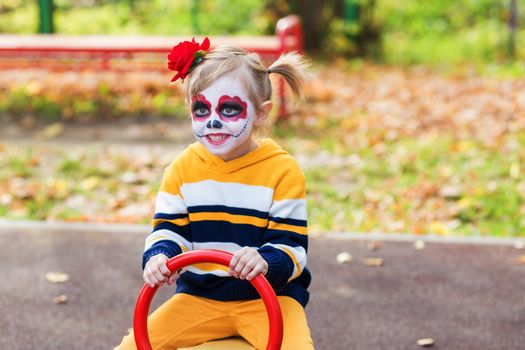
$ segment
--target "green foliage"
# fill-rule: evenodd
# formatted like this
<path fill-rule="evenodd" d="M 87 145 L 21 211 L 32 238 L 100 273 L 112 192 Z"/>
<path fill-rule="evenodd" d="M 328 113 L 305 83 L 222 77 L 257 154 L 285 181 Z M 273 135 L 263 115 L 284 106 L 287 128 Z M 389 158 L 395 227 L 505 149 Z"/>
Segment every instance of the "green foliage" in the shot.
<path fill-rule="evenodd" d="M 83 1 L 63 0 L 55 0 L 55 29 L 56 33 L 73 34 L 111 34 L 190 35 L 194 34 L 198 31 L 203 34 L 229 34 L 238 33 L 261 34 L 268 25 L 268 18 L 263 17 L 264 0 L 194 0 L 175 1 L 163 0 L 95 1 L 94 6 L 86 6 Z M 37 1 L 10 0 L 10 4 L 0 14 L 0 32 L 17 33 L 34 33 L 37 27 L 38 15 Z M 193 1 L 198 6 L 192 9 Z"/>
<path fill-rule="evenodd" d="M 21 0 L 3 0 L 0 4 L 0 33 L 22 33 L 27 34 L 36 32 L 38 27 L 38 10 L 37 1 Z"/>
<path fill-rule="evenodd" d="M 351 1 L 326 1 L 322 12 L 312 18 L 322 17 L 322 26 L 318 30 L 325 55 L 367 56 L 389 63 L 405 65 L 426 63 L 434 65 L 466 63 L 489 63 L 505 61 L 508 57 L 509 32 L 508 28 L 509 4 L 508 0 L 436 0 L 430 1 L 408 0 L 395 1 L 385 0 L 353 0 L 359 7 L 359 18 L 357 22 L 347 18 L 342 5 Z M 306 13 L 299 1 L 241 0 L 185 0 L 181 1 L 161 0 L 128 0 L 114 1 L 92 0 L 89 7 L 84 0 L 56 0 L 55 25 L 57 33 L 74 34 L 113 34 L 144 35 L 247 34 L 258 35 L 268 32 L 273 32 L 276 19 L 291 12 Z M 0 6 L 0 32 L 15 33 L 34 33 L 37 27 L 38 11 L 37 1 L 21 0 L 4 0 Z M 525 58 L 525 6 L 519 3 L 518 30 L 516 38 L 517 58 Z M 310 28 L 304 28 L 308 34 Z"/>
<path fill-rule="evenodd" d="M 509 34 L 507 21 L 509 17 L 508 8 L 508 1 L 478 0 L 467 0 L 419 1 L 415 0 L 393 1 L 382 0 L 377 3 L 376 17 L 382 28 L 383 57 L 387 62 L 397 64 L 442 63 L 489 62 L 505 59 Z M 522 20 L 518 37 L 519 42 L 523 43 L 525 28 Z M 519 17 L 523 18 L 525 14 L 524 6 L 521 6 Z M 524 57 L 525 51 L 520 49 L 518 56 Z M 519 48 L 523 48 L 523 44 L 517 44 Z"/>
<path fill-rule="evenodd" d="M 328 53 L 349 56 L 362 56 L 367 55 L 373 57 L 380 55 L 380 49 L 379 44 L 381 32 L 380 23 L 374 18 L 374 14 L 377 4 L 377 0 L 346 0 L 342 16 L 332 18 L 329 23 L 328 27 L 327 38 L 323 46 Z"/>

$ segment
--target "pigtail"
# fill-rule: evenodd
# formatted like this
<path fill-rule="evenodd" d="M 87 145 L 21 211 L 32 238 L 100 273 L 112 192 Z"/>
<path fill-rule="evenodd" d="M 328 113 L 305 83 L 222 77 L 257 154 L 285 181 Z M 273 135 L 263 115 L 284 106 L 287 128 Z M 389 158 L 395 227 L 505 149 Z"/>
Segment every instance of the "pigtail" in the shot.
<path fill-rule="evenodd" d="M 289 86 L 292 92 L 296 98 L 301 99 L 304 95 L 304 89 L 306 77 L 306 72 L 308 65 L 305 61 L 302 55 L 300 55 L 294 52 L 290 52 L 280 56 L 278 60 L 273 63 L 268 69 L 268 73 L 271 74 L 275 73 L 281 75 Z"/>

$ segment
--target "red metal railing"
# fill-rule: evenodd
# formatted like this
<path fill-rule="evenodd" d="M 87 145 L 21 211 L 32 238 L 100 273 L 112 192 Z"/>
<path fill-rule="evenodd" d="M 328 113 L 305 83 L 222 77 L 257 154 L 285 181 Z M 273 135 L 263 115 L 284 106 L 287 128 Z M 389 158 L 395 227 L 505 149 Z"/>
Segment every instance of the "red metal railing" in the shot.
<path fill-rule="evenodd" d="M 0 35 L 0 69 L 12 69 L 39 68 L 57 71 L 94 69 L 101 70 L 166 70 L 166 56 L 174 44 L 189 38 L 149 36 L 145 37 L 135 36 L 126 37 L 112 36 L 65 36 L 44 34 L 36 35 L 5 35 Z M 257 52 L 266 63 L 271 63 L 282 54 L 291 51 L 303 52 L 303 37 L 300 19 L 294 15 L 290 15 L 279 20 L 276 26 L 276 35 L 272 36 L 247 37 L 229 36 L 210 37 L 213 46 L 228 44 L 238 46 L 252 52 Z M 286 116 L 286 104 L 284 82 L 280 79 L 278 91 L 280 103 L 279 108 L 279 116 Z"/>

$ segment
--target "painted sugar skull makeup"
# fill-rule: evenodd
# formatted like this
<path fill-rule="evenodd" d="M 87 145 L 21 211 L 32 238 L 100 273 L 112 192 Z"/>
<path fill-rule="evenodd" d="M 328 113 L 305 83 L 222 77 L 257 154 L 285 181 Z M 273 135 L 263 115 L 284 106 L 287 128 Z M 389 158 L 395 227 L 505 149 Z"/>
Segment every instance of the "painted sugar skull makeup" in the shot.
<path fill-rule="evenodd" d="M 252 144 L 251 134 L 256 117 L 255 109 L 248 97 L 248 93 L 241 82 L 233 74 L 227 74 L 216 81 L 203 91 L 191 97 L 191 110 L 193 131 L 198 141 L 204 145 L 211 153 L 219 156 L 225 160 L 230 160 L 248 153 Z"/>

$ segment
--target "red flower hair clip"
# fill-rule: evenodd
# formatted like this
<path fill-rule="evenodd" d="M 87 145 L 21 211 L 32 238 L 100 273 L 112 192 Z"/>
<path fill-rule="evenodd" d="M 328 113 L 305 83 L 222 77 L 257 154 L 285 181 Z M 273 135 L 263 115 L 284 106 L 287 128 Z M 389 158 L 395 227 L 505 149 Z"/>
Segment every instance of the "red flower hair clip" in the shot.
<path fill-rule="evenodd" d="M 189 41 L 183 41 L 173 47 L 171 53 L 167 56 L 168 60 L 168 69 L 178 73 L 170 80 L 173 82 L 180 78 L 183 81 L 188 74 L 203 60 L 206 53 L 210 46 L 210 42 L 207 36 L 201 44 L 197 43 L 194 37 L 191 42 Z"/>

